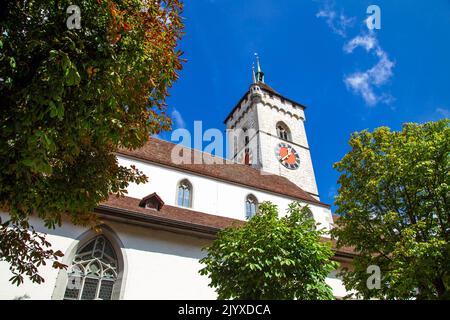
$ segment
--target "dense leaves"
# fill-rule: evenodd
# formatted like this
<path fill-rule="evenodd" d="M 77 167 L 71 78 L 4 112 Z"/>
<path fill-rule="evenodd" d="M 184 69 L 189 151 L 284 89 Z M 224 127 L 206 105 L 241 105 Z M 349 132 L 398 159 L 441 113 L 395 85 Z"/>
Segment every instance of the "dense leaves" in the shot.
<path fill-rule="evenodd" d="M 365 131 L 353 134 L 350 140 L 351 151 L 339 162 L 334 165 L 341 174 L 339 194 L 336 198 L 337 211 L 341 216 L 332 234 L 338 238 L 337 246 L 353 246 L 361 253 L 354 261 L 354 269 L 343 274 L 346 287 L 358 290 L 360 295 L 366 298 L 406 299 L 410 298 L 427 299 L 450 299 L 450 138 L 449 119 L 421 124 L 405 124 L 401 132 L 393 132 L 385 127 L 378 128 L 372 133 Z M 366 270 L 369 265 L 379 266 L 381 271 L 381 289 L 369 289 L 366 284 L 369 275 Z"/>
<path fill-rule="evenodd" d="M 136 169 L 119 166 L 114 153 L 119 148 L 138 148 L 146 142 L 149 135 L 169 128 L 171 123 L 165 111 L 165 99 L 181 65 L 181 53 L 176 46 L 182 34 L 181 3 L 177 0 L 144 1 L 140 0 L 82 0 L 75 2 L 81 8 L 81 29 L 68 29 L 66 22 L 70 15 L 65 11 L 74 1 L 42 0 L 23 0 L 4 3 L 0 15 L 0 207 L 11 216 L 0 226 L 0 258 L 9 262 L 13 273 L 26 273 L 34 281 L 33 261 L 24 267 L 20 260 L 27 257 L 26 249 L 16 252 L 7 249 L 13 242 L 13 233 L 7 230 L 8 225 L 18 232 L 12 248 L 20 247 L 21 242 L 31 241 L 20 229 L 28 225 L 28 217 L 32 214 L 42 219 L 46 227 L 53 228 L 61 223 L 63 215 L 67 215 L 74 224 L 92 221 L 92 209 L 112 193 L 124 193 L 129 182 L 143 182 L 147 178 Z M 42 241 L 42 246 L 34 246 L 36 255 L 48 253 L 46 243 Z"/>
<path fill-rule="evenodd" d="M 276 206 L 266 201 L 259 206 L 259 213 L 242 226 L 232 227 L 219 232 L 218 237 L 210 246 L 205 248 L 207 255 L 200 262 L 207 265 L 199 272 L 203 275 L 208 275 L 211 281 L 210 286 L 216 289 L 219 299 L 333 299 L 332 290 L 325 282 L 327 275 L 337 267 L 337 263 L 329 260 L 332 256 L 331 244 L 321 241 L 324 230 L 317 230 L 309 208 L 303 207 L 298 203 L 292 203 L 289 207 L 287 216 L 279 218 Z"/>

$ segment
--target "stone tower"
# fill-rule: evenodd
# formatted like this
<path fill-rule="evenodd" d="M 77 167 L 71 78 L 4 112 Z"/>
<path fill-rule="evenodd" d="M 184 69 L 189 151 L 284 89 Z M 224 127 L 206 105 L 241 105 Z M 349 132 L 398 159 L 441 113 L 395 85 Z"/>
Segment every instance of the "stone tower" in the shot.
<path fill-rule="evenodd" d="M 235 162 L 250 165 L 260 170 L 262 174 L 269 173 L 284 176 L 317 199 L 319 198 L 305 127 L 305 106 L 283 96 L 266 84 L 264 80 L 264 74 L 261 69 L 258 56 L 256 56 L 256 71 L 253 67 L 252 74 L 253 81 L 248 90 L 233 109 L 224 121 L 227 127 L 228 143 L 228 157 Z"/>

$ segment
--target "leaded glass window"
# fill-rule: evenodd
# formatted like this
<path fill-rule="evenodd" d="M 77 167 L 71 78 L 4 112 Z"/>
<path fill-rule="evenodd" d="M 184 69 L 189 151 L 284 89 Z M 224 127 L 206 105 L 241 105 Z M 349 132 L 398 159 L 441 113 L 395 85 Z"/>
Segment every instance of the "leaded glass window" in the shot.
<path fill-rule="evenodd" d="M 251 195 L 248 195 L 246 199 L 246 218 L 249 219 L 255 215 L 257 211 L 258 202 L 255 196 Z"/>
<path fill-rule="evenodd" d="M 78 250 L 68 271 L 68 281 L 65 292 L 64 299 L 69 300 L 91 300 L 96 299 L 111 300 L 113 289 L 118 277 L 118 261 L 114 250 L 111 244 L 104 236 L 100 235 L 90 241 Z"/>
<path fill-rule="evenodd" d="M 179 183 L 177 193 L 177 203 L 179 206 L 186 207 L 191 207 L 192 205 L 192 185 L 186 180 L 184 180 Z"/>

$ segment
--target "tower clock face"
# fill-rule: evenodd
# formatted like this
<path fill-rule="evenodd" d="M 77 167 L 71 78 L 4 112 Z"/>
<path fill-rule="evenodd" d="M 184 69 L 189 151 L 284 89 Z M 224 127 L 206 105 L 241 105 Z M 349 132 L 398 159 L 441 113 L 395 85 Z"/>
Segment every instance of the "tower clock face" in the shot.
<path fill-rule="evenodd" d="M 290 145 L 286 143 L 280 142 L 277 146 L 275 152 L 276 152 L 276 156 L 279 162 L 284 166 L 289 169 L 290 169 L 294 170 L 299 168 L 300 163 L 300 159 L 298 154 L 294 148 Z"/>

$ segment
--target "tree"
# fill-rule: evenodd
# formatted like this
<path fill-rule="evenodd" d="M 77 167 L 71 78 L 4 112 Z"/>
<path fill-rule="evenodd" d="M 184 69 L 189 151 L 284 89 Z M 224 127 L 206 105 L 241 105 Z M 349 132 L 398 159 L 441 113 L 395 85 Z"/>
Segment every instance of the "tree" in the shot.
<path fill-rule="evenodd" d="M 337 267 L 337 263 L 329 260 L 333 255 L 330 242 L 326 243 L 320 240 L 325 231 L 316 229 L 315 223 L 309 208 L 296 202 L 289 205 L 287 217 L 278 218 L 277 207 L 269 202 L 264 202 L 259 207 L 259 212 L 242 226 L 236 226 L 222 230 L 218 234 L 218 238 L 209 246 L 205 248 L 207 255 L 199 261 L 207 266 L 200 270 L 200 275 L 208 275 L 211 281 L 210 286 L 216 288 L 219 299 L 333 299 L 332 290 L 325 282 L 327 275 Z"/>
<path fill-rule="evenodd" d="M 23 0 L 6 2 L 3 6 L 0 15 L 0 209 L 9 212 L 9 219 L 0 223 L 0 260 L 7 261 L 14 276 L 10 279 L 17 284 L 22 282 L 24 273 L 34 282 L 43 282 L 35 268 L 49 259 L 54 261 L 54 267 L 61 268 L 66 267 L 57 261 L 63 253 L 49 249 L 50 244 L 30 228 L 29 217 L 33 215 L 43 220 L 46 227 L 53 228 L 60 224 L 64 215 L 76 224 L 96 223 L 92 209 L 112 193 L 123 194 L 129 182 L 143 183 L 147 178 L 134 167 L 129 168 L 118 165 L 114 152 L 121 148 L 139 148 L 148 140 L 148 136 L 170 128 L 171 121 L 165 111 L 165 99 L 172 84 L 178 78 L 177 71 L 181 69 L 181 53 L 177 48 L 183 27 L 181 17 L 182 5 L 179 0 L 146 1 L 142 0 L 78 0 L 81 29 L 74 28 L 77 10 L 68 8 L 74 1 L 58 0 Z"/>
<path fill-rule="evenodd" d="M 341 174 L 338 182 L 340 186 L 336 199 L 337 213 L 341 215 L 332 233 L 337 239 L 337 246 L 352 246 L 360 253 L 354 260 L 354 270 L 348 270 L 343 273 L 346 289 L 356 289 L 363 298 L 399 299 L 450 299 L 450 285 L 450 172 L 450 140 L 449 119 L 434 122 L 429 122 L 421 125 L 412 123 L 404 124 L 402 131 L 394 132 L 386 127 L 378 128 L 371 133 L 365 130 L 351 135 L 350 143 L 351 149 L 335 167 Z M 370 265 L 379 266 L 381 273 L 379 289 L 367 287 L 368 276 L 367 269 Z"/>

